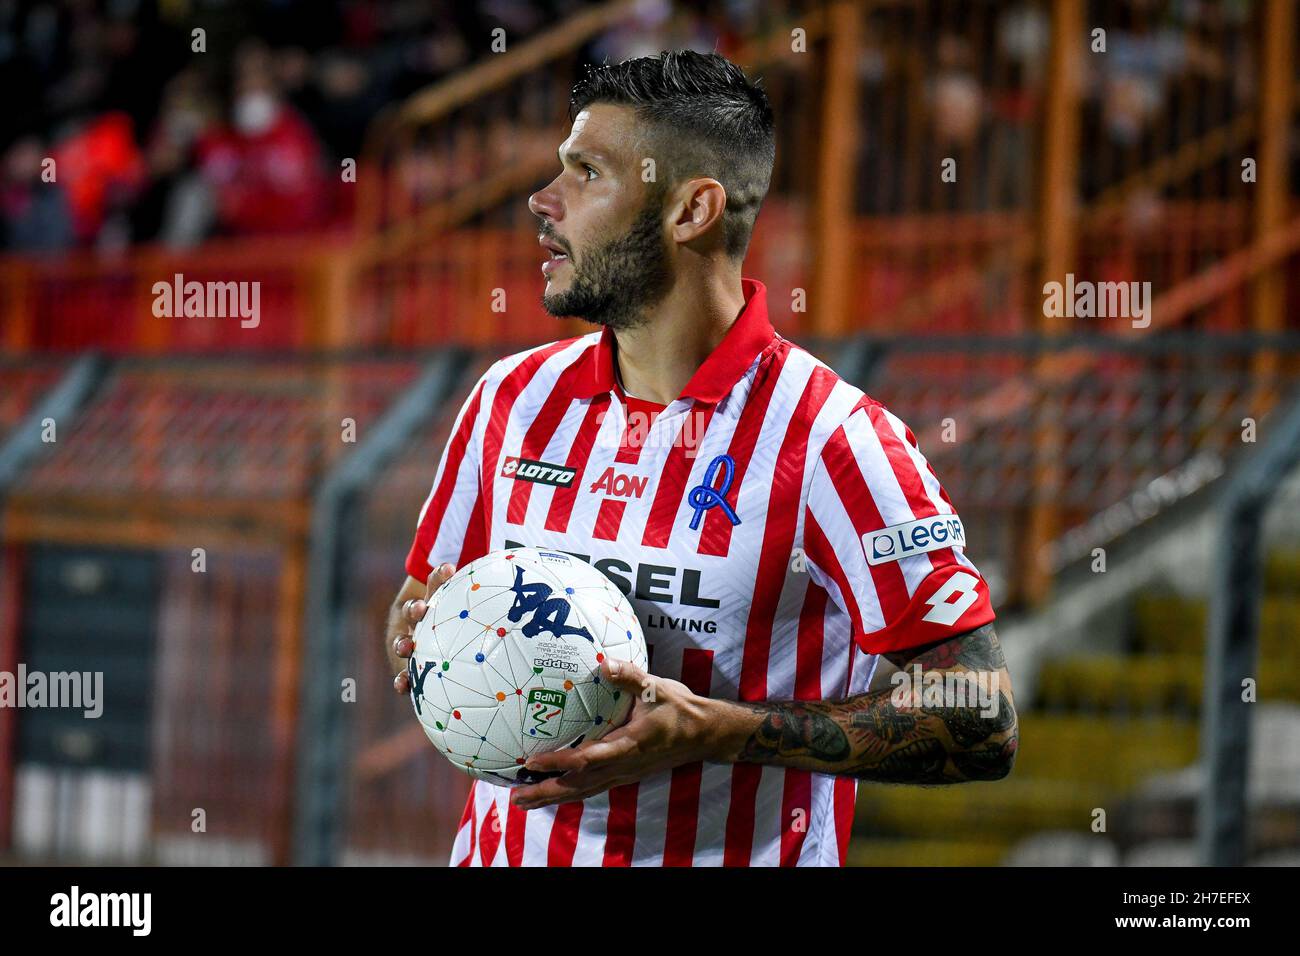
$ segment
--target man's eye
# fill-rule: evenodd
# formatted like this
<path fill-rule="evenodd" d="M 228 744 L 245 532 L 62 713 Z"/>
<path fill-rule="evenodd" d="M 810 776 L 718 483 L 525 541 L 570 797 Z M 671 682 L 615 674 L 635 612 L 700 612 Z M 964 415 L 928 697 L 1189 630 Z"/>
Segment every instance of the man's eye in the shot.
<path fill-rule="evenodd" d="M 595 169 L 588 164 L 583 164 L 583 170 L 588 174 L 585 178 L 589 181 L 595 178 L 597 174 Z"/>

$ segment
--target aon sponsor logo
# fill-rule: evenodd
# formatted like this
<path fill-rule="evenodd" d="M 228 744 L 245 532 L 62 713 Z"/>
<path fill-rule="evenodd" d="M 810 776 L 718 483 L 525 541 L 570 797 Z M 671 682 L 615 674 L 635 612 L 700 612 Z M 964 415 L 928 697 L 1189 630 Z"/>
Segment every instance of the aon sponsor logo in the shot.
<path fill-rule="evenodd" d="M 589 491 L 594 494 L 603 494 L 607 496 L 633 498 L 640 498 L 645 490 L 649 480 L 647 476 L 634 476 L 616 472 L 613 467 L 608 467 L 596 481 L 591 484 Z"/>

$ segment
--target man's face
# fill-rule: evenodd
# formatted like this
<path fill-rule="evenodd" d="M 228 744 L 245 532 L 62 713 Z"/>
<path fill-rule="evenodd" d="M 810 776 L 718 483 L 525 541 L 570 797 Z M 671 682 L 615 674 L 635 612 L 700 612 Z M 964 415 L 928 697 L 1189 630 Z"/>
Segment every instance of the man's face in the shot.
<path fill-rule="evenodd" d="M 662 217 L 662 192 L 642 180 L 643 129 L 630 108 L 597 103 L 576 116 L 570 135 L 558 149 L 563 170 L 547 187 L 530 197 L 529 208 L 542 220 L 538 238 L 549 258 L 541 266 L 547 282 L 542 301 L 549 314 L 577 317 L 616 329 L 635 327 L 643 321 L 643 309 L 663 297 L 670 283 L 671 267 Z"/>

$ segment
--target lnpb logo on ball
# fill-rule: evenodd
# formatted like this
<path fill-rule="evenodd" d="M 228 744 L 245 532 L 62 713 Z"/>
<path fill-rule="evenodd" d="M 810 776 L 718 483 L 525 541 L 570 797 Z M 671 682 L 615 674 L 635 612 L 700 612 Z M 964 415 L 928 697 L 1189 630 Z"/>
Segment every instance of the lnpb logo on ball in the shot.
<path fill-rule="evenodd" d="M 946 548 L 964 548 L 966 544 L 964 525 L 956 513 L 919 519 L 864 534 L 862 540 L 868 563 L 873 566 L 900 560 L 907 557 Z"/>
<path fill-rule="evenodd" d="M 530 688 L 527 699 L 532 726 L 528 727 L 530 735 L 555 738 L 560 718 L 563 712 L 567 697 L 564 691 L 545 688 Z"/>

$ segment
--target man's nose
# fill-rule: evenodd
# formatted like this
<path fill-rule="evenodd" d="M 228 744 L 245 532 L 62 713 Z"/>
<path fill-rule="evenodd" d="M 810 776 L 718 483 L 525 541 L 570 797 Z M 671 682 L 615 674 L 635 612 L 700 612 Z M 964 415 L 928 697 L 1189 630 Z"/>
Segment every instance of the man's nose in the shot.
<path fill-rule="evenodd" d="M 531 195 L 528 200 L 528 208 L 536 216 L 552 221 L 556 221 L 562 218 L 562 207 L 554 190 L 553 183 Z"/>

